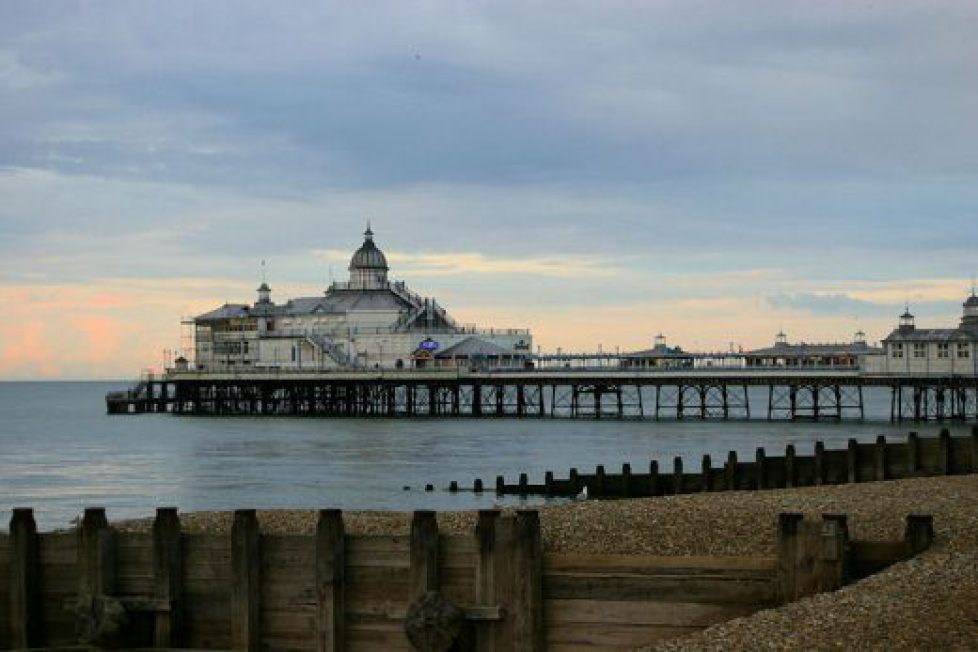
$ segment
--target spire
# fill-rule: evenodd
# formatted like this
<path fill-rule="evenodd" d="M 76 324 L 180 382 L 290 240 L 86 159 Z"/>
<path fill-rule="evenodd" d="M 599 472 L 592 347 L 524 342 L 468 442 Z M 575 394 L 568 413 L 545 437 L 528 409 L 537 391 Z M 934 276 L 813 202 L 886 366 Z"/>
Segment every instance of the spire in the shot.
<path fill-rule="evenodd" d="M 366 228 L 364 235 L 366 241 L 372 241 L 373 237 L 373 232 L 371 229 L 370 221 L 367 219 Z"/>

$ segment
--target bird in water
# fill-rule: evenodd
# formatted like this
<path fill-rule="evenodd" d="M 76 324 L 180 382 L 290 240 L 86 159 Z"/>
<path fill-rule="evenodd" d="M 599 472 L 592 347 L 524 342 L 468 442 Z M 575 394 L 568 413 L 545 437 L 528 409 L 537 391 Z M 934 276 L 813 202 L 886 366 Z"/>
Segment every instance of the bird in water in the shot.
<path fill-rule="evenodd" d="M 575 496 L 575 500 L 588 500 L 588 488 L 586 484 L 581 491 Z"/>

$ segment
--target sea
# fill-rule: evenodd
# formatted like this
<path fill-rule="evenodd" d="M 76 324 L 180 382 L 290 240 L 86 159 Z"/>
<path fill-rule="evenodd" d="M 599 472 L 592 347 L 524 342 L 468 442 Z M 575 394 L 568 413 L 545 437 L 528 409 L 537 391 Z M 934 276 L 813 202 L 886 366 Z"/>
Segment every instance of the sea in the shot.
<path fill-rule="evenodd" d="M 41 530 L 67 528 L 86 506 L 105 507 L 110 520 L 151 517 L 159 506 L 177 506 L 182 512 L 247 508 L 339 508 L 349 510 L 462 510 L 513 504 L 540 505 L 544 498 L 497 497 L 491 490 L 481 495 L 468 491 L 452 493 L 446 489 L 453 479 L 466 488 L 478 477 L 491 489 L 498 474 L 513 482 L 524 471 L 532 482 L 541 482 L 547 469 L 564 478 L 571 467 L 590 472 L 600 463 L 610 474 L 629 462 L 636 473 L 646 469 L 653 458 L 670 470 L 674 456 L 683 456 L 686 468 L 698 470 L 703 454 L 711 454 L 715 466 L 722 465 L 728 451 L 735 450 L 742 459 L 752 459 L 757 447 L 764 447 L 769 456 L 781 454 L 792 443 L 799 454 L 810 454 L 817 440 L 829 448 L 844 448 L 849 437 L 868 443 L 881 434 L 894 441 L 904 440 L 909 430 L 936 437 L 938 424 L 889 423 L 889 395 L 882 391 L 866 391 L 866 421 L 798 422 L 755 420 L 722 421 L 421 418 L 224 417 L 157 414 L 107 416 L 103 397 L 108 391 L 126 389 L 131 382 L 0 382 L 0 529 L 6 529 L 13 507 L 32 507 Z M 967 424 L 946 424 L 955 435 L 967 432 Z M 751 403 L 762 406 L 766 397 L 758 396 Z"/>

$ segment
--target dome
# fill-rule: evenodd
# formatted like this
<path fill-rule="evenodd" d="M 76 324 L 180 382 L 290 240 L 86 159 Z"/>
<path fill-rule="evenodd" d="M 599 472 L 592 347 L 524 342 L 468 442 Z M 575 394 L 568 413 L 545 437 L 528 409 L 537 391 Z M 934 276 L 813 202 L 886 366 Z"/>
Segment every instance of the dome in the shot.
<path fill-rule="evenodd" d="M 978 308 L 978 296 L 973 294 L 967 298 L 963 305 L 966 308 Z"/>
<path fill-rule="evenodd" d="M 364 242 L 358 250 L 354 253 L 350 263 L 349 269 L 352 271 L 358 269 L 380 269 L 385 271 L 389 269 L 384 254 L 373 242 L 373 233 L 368 224 L 366 231 L 364 233 Z"/>

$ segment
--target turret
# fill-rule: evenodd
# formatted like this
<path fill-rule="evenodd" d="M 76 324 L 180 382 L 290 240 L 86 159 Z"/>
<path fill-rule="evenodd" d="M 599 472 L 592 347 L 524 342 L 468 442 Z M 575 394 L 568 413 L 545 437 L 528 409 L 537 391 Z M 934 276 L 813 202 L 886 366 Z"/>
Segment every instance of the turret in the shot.
<path fill-rule="evenodd" d="M 271 290 L 267 283 L 263 281 L 257 290 L 258 298 L 257 304 L 270 304 L 271 300 L 270 296 Z"/>
<path fill-rule="evenodd" d="M 783 330 L 779 330 L 779 331 L 776 335 L 775 346 L 780 347 L 787 346 L 788 342 L 787 341 L 787 337 Z"/>
<path fill-rule="evenodd" d="M 978 329 L 978 298 L 973 285 L 971 294 L 966 300 L 963 305 L 963 314 L 961 324 L 961 328 Z"/>
<path fill-rule="evenodd" d="M 905 308 L 905 312 L 900 316 L 899 327 L 899 333 L 912 333 L 915 329 L 914 316 L 910 313 L 908 304 Z"/>

